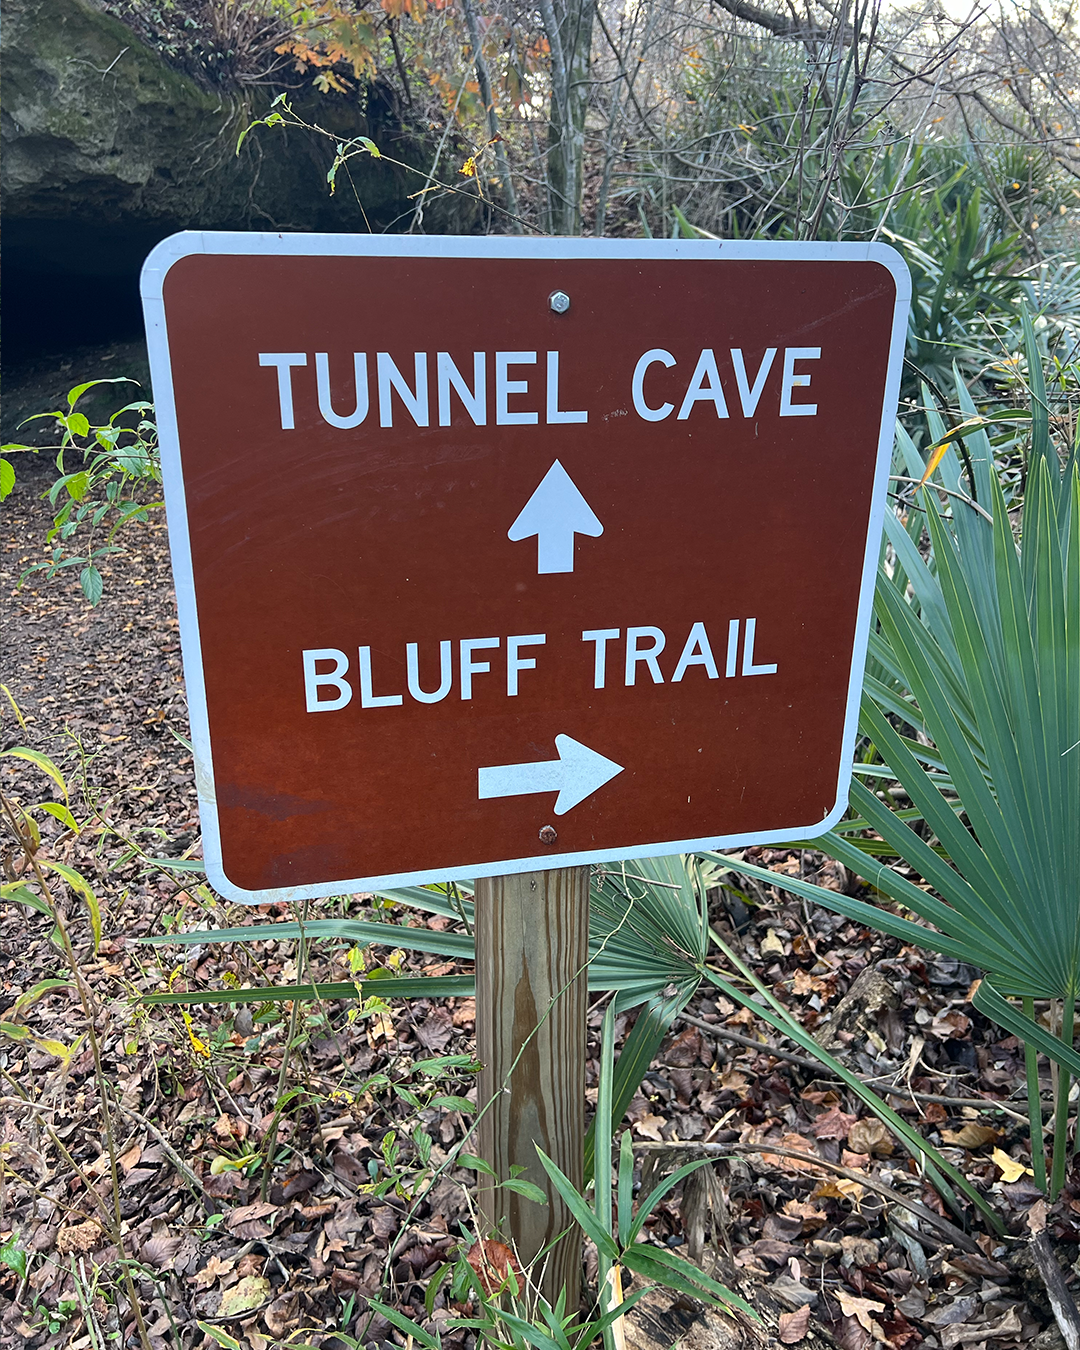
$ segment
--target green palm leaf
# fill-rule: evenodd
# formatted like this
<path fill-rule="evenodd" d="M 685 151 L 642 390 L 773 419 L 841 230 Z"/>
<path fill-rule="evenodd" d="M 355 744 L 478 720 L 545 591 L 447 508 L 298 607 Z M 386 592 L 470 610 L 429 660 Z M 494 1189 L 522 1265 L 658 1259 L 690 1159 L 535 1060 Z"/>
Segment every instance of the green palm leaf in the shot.
<path fill-rule="evenodd" d="M 878 575 L 871 671 L 866 682 L 859 729 L 884 760 L 879 776 L 895 779 L 912 800 L 912 812 L 896 812 L 858 777 L 851 784 L 851 803 L 860 816 L 814 842 L 918 919 L 785 877 L 782 882 L 755 865 L 727 859 L 734 871 L 761 877 L 858 921 L 977 966 L 988 974 L 975 997 L 976 1006 L 1062 1066 L 1055 1145 L 1055 1187 L 1063 1170 L 1064 1108 L 1070 1074 L 1080 1075 L 1080 1059 L 1067 1038 L 1056 1037 L 1007 1000 L 1062 999 L 1067 1027 L 1080 986 L 1080 477 L 1074 452 L 1062 475 L 1050 437 L 1033 330 L 1025 318 L 1032 391 L 1032 442 L 1019 545 L 985 430 L 964 436 L 970 468 L 965 479 L 959 458 L 950 448 L 940 466 L 942 483 L 953 495 L 944 507 L 931 486 L 919 493 L 931 552 L 925 559 L 908 529 L 895 516 L 886 524 L 895 562 Z M 911 439 L 900 434 L 897 445 L 910 478 L 922 475 Z M 886 864 L 888 853 L 916 871 L 927 887 L 917 886 Z M 957 399 L 965 416 L 976 413 L 963 381 L 957 377 Z M 881 838 L 870 855 L 854 832 L 868 829 Z M 930 404 L 929 435 L 940 440 L 945 424 Z M 905 733 L 904 724 L 930 742 L 928 755 Z M 871 785 L 877 780 L 868 763 L 859 767 Z M 1032 1102 L 1032 1120 L 1041 1131 L 1040 1107 Z M 978 496 L 978 512 L 959 499 Z M 923 820 L 930 837 L 911 827 Z"/>

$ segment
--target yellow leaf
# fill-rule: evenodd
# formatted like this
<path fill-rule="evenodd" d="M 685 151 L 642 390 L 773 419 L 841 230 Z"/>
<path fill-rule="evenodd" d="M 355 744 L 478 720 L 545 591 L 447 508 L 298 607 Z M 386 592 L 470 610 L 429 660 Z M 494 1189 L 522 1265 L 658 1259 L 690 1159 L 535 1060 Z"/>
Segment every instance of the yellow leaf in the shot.
<path fill-rule="evenodd" d="M 74 1047 L 69 1047 L 58 1041 L 48 1038 L 37 1038 L 32 1038 L 39 1049 L 66 1062 L 71 1058 Z"/>
<path fill-rule="evenodd" d="M 1009 1184 L 1017 1181 L 1024 1175 L 1034 1175 L 1030 1170 L 998 1148 L 994 1148 L 991 1155 L 992 1160 L 1002 1172 L 1002 1180 Z"/>
<path fill-rule="evenodd" d="M 197 1053 L 209 1058 L 210 1056 L 210 1051 L 203 1041 L 195 1034 L 193 1027 L 193 1021 L 190 1015 L 186 1010 L 182 1010 L 182 1014 L 192 1047 Z"/>
<path fill-rule="evenodd" d="M 220 1155 L 215 1156 L 210 1165 L 210 1173 L 214 1176 L 220 1175 L 228 1171 L 241 1171 L 257 1157 L 257 1153 L 250 1153 L 235 1159 Z"/>
<path fill-rule="evenodd" d="M 236 1317 L 259 1307 L 269 1299 L 271 1292 L 270 1280 L 263 1276 L 250 1275 L 243 1278 L 235 1285 L 223 1292 L 218 1311 L 218 1317 Z"/>
<path fill-rule="evenodd" d="M 923 487 L 941 462 L 948 447 L 954 440 L 963 436 L 965 432 L 974 430 L 985 425 L 985 420 L 977 416 L 968 419 L 949 432 L 935 446 L 931 447 L 931 453 L 924 473 L 918 485 L 919 489 Z"/>
<path fill-rule="evenodd" d="M 784 955 L 784 947 L 782 942 L 773 929 L 770 928 L 761 944 L 761 952 L 780 955 Z"/>
<path fill-rule="evenodd" d="M 988 1143 L 995 1143 L 1001 1136 L 1001 1131 L 993 1127 L 966 1121 L 957 1131 L 941 1129 L 941 1136 L 944 1143 L 970 1149 L 976 1149 L 984 1146 Z"/>

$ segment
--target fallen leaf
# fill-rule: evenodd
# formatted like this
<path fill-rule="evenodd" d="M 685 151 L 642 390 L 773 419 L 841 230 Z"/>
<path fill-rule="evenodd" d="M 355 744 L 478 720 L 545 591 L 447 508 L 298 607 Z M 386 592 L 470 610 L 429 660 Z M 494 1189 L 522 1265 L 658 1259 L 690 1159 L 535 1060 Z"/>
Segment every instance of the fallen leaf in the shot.
<path fill-rule="evenodd" d="M 801 1252 L 801 1248 L 785 1241 L 767 1238 L 762 1238 L 752 1243 L 752 1251 L 757 1258 L 777 1268 L 784 1265 L 793 1257 L 797 1257 Z"/>
<path fill-rule="evenodd" d="M 840 1264 L 845 1267 L 855 1266 L 860 1267 L 872 1266 L 879 1260 L 880 1245 L 876 1240 L 858 1236 L 846 1235 L 839 1238 L 843 1254 Z"/>
<path fill-rule="evenodd" d="M 475 1022 L 476 1011 L 474 998 L 459 1000 L 453 1012 L 453 1025 L 458 1028 Z"/>
<path fill-rule="evenodd" d="M 675 1037 L 664 1056 L 664 1060 L 668 1065 L 676 1067 L 689 1067 L 703 1060 L 708 1060 L 705 1050 L 704 1040 L 699 1029 L 691 1027 L 684 1030 Z"/>
<path fill-rule="evenodd" d="M 773 1279 L 770 1289 L 772 1294 L 791 1309 L 797 1310 L 805 1306 L 815 1306 L 819 1300 L 818 1292 L 803 1285 L 800 1281 L 785 1273 L 780 1273 Z"/>
<path fill-rule="evenodd" d="M 61 1255 L 89 1252 L 98 1245 L 104 1235 L 103 1226 L 95 1219 L 89 1219 L 82 1223 L 59 1228 L 56 1238 L 56 1246 Z"/>
<path fill-rule="evenodd" d="M 258 1201 L 248 1205 L 239 1207 L 227 1216 L 226 1223 L 229 1230 L 234 1236 L 247 1241 L 256 1240 L 270 1235 L 273 1230 L 273 1224 L 267 1221 L 268 1216 L 279 1214 L 279 1207 L 269 1202 Z"/>
<path fill-rule="evenodd" d="M 302 1218 L 309 1220 L 325 1218 L 335 1213 L 338 1202 L 333 1199 L 324 1202 L 300 1207 L 299 1212 Z"/>
<path fill-rule="evenodd" d="M 263 1321 L 273 1337 L 283 1337 L 297 1325 L 299 1320 L 298 1311 L 299 1294 L 295 1292 L 291 1294 L 283 1294 L 276 1298 L 263 1313 Z"/>
<path fill-rule="evenodd" d="M 394 1211 L 388 1206 L 382 1206 L 373 1210 L 371 1214 L 371 1227 L 373 1236 L 378 1239 L 386 1241 L 396 1233 L 398 1225 L 398 1218 Z"/>
<path fill-rule="evenodd" d="M 991 1155 L 992 1160 L 1002 1173 L 1002 1180 L 1007 1183 L 1017 1182 L 1021 1176 L 1034 1174 L 1021 1163 L 1012 1158 L 999 1148 L 994 1148 Z"/>
<path fill-rule="evenodd" d="M 662 1143 L 661 1127 L 666 1123 L 663 1117 L 651 1113 L 647 1113 L 634 1122 L 633 1129 L 641 1136 Z"/>
<path fill-rule="evenodd" d="M 845 1178 L 823 1180 L 817 1185 L 812 1193 L 812 1198 L 829 1198 L 857 1200 L 861 1198 L 865 1191 L 865 1187 L 859 1183 Z"/>
<path fill-rule="evenodd" d="M 271 1286 L 268 1279 L 261 1275 L 249 1275 L 223 1292 L 217 1315 L 221 1317 L 234 1317 L 256 1308 L 265 1303 L 271 1294 Z"/>
<path fill-rule="evenodd" d="M 135 1145 L 125 1153 L 118 1158 L 118 1162 L 121 1169 L 125 1176 L 136 1166 L 142 1155 L 142 1149 L 140 1145 Z"/>
<path fill-rule="evenodd" d="M 954 1039 L 966 1035 L 971 1026 L 971 1019 L 956 1010 L 940 1011 L 932 1020 L 929 1027 L 930 1032 L 940 1039 Z"/>
<path fill-rule="evenodd" d="M 763 1238 L 778 1240 L 786 1243 L 792 1241 L 802 1234 L 803 1228 L 802 1216 L 783 1213 L 773 1213 L 766 1216 L 762 1228 L 762 1234 Z"/>
<path fill-rule="evenodd" d="M 836 1289 L 835 1295 L 845 1316 L 854 1316 L 865 1330 L 873 1334 L 874 1330 L 874 1324 L 871 1318 L 870 1313 L 884 1311 L 885 1305 L 878 1301 L 851 1295 L 841 1289 Z"/>
<path fill-rule="evenodd" d="M 883 1157 L 891 1156 L 894 1150 L 893 1137 L 885 1125 L 874 1116 L 857 1122 L 851 1128 L 848 1137 L 848 1146 L 853 1152 Z"/>
<path fill-rule="evenodd" d="M 786 1215 L 799 1218 L 802 1223 L 802 1230 L 804 1234 L 816 1232 L 828 1222 L 828 1217 L 826 1213 L 809 1202 L 792 1198 L 783 1205 L 783 1211 Z"/>
<path fill-rule="evenodd" d="M 1001 1190 L 1013 1208 L 1018 1209 L 1024 1209 L 1044 1196 L 1042 1190 L 1034 1184 L 1033 1178 L 1024 1175 L 1018 1182 L 1010 1184 L 1001 1182 Z"/>
<path fill-rule="evenodd" d="M 219 1278 L 231 1273 L 235 1265 L 235 1259 L 223 1259 L 214 1253 L 203 1268 L 190 1277 L 190 1282 L 201 1290 L 209 1289 Z"/>
<path fill-rule="evenodd" d="M 795 1133 L 785 1133 L 777 1142 L 784 1148 L 808 1154 L 812 1157 L 805 1163 L 799 1160 L 766 1153 L 761 1154 L 762 1161 L 785 1171 L 795 1171 L 814 1170 L 816 1156 L 811 1143 L 802 1136 Z"/>
<path fill-rule="evenodd" d="M 794 972 L 792 987 L 793 994 L 800 997 L 806 996 L 813 992 L 813 982 L 809 973 L 801 967 Z M 781 1332 L 781 1340 L 784 1337 Z"/>
<path fill-rule="evenodd" d="M 963 1323 L 946 1326 L 941 1330 L 940 1337 L 944 1350 L 955 1350 L 961 1346 L 987 1340 L 1009 1338 L 1019 1335 L 1022 1330 L 1022 1324 L 1015 1308 L 1011 1306 L 997 1322 Z"/>
<path fill-rule="evenodd" d="M 873 1337 L 861 1325 L 857 1318 L 841 1316 L 835 1325 L 831 1328 L 839 1350 L 869 1350 Z"/>
<path fill-rule="evenodd" d="M 788 1313 L 781 1313 L 779 1317 L 779 1340 L 786 1345 L 795 1344 L 805 1336 L 808 1328 L 810 1316 L 810 1306 L 808 1302 L 795 1311 Z"/>
<path fill-rule="evenodd" d="M 829 1108 L 839 1103 L 840 1099 L 836 1092 L 832 1090 L 824 1090 L 808 1087 L 799 1094 L 801 1099 L 815 1105 L 819 1105 Z"/>
<path fill-rule="evenodd" d="M 846 1139 L 851 1129 L 857 1122 L 857 1116 L 842 1112 L 839 1107 L 834 1105 L 816 1119 L 811 1130 L 818 1139 Z"/>
<path fill-rule="evenodd" d="M 354 1186 L 358 1187 L 370 1180 L 367 1170 L 364 1166 L 347 1147 L 340 1145 L 334 1151 L 332 1157 L 333 1174 Z"/>
<path fill-rule="evenodd" d="M 142 1261 L 158 1269 L 164 1268 L 176 1254 L 182 1243 L 182 1236 L 152 1236 L 142 1244 L 139 1254 Z"/>
<path fill-rule="evenodd" d="M 255 1317 L 240 1323 L 243 1333 L 247 1339 L 250 1350 L 272 1350 L 272 1342 L 258 1331 Z"/>
<path fill-rule="evenodd" d="M 392 1020 L 386 1013 L 377 1013 L 368 1021 L 366 1034 L 369 1043 L 373 1048 L 380 1039 L 389 1040 L 394 1038 L 395 1032 Z"/>
<path fill-rule="evenodd" d="M 521 1288 L 522 1272 L 511 1248 L 495 1239 L 486 1239 L 472 1245 L 465 1258 L 476 1274 L 486 1294 L 493 1297 L 510 1284 L 511 1289 L 515 1281 Z"/>
<path fill-rule="evenodd" d="M 921 1334 L 907 1319 L 899 1309 L 892 1319 L 883 1319 L 882 1328 L 891 1350 L 902 1350 L 913 1342 L 917 1345 L 923 1338 Z"/>
<path fill-rule="evenodd" d="M 288 1178 L 283 1187 L 283 1195 L 286 1200 L 290 1200 L 314 1188 L 322 1178 L 318 1173 L 307 1171 L 301 1171 Z"/>
<path fill-rule="evenodd" d="M 967 1121 L 959 1130 L 941 1130 L 941 1136 L 944 1143 L 958 1146 L 968 1149 L 977 1149 L 989 1143 L 996 1143 L 1001 1137 L 1001 1131 L 993 1127 Z"/>
<path fill-rule="evenodd" d="M 416 1036 L 421 1045 L 434 1054 L 439 1054 L 445 1049 L 452 1035 L 453 1023 L 451 1012 L 443 1007 L 438 1007 L 429 1014 L 423 1023 L 416 1028 Z"/>
<path fill-rule="evenodd" d="M 766 936 L 761 943 L 761 951 L 762 955 L 769 954 L 784 955 L 785 951 L 784 944 L 771 927 L 767 932 Z"/>

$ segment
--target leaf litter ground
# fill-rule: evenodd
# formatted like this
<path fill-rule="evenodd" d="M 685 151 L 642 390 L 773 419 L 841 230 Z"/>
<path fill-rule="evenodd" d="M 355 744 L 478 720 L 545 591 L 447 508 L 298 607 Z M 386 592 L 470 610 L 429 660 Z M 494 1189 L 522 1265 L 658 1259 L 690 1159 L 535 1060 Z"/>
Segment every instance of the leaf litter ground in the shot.
<path fill-rule="evenodd" d="M 101 1007 L 95 1020 L 114 1101 L 124 1239 L 153 1347 L 324 1345 L 402 1345 L 404 1338 L 366 1304 L 376 1294 L 433 1327 L 458 1312 L 442 1287 L 428 1317 L 423 1295 L 471 1224 L 471 1172 L 448 1168 L 417 1202 L 421 1166 L 405 1136 L 422 1124 L 437 1168 L 468 1132 L 475 1091 L 468 1073 L 418 1097 L 412 1067 L 417 1059 L 474 1052 L 473 1000 L 417 1000 L 350 1022 L 357 1003 L 304 1004 L 295 1027 L 280 1008 L 255 1021 L 251 1009 L 145 1007 L 143 993 L 297 981 L 294 941 L 148 948 L 135 939 L 176 929 L 293 919 L 285 906 L 231 907 L 199 890 L 199 875 L 149 866 L 144 857 L 198 859 L 200 852 L 174 599 L 163 514 L 129 531 L 129 552 L 111 565 L 102 604 L 89 610 L 74 579 L 16 581 L 46 551 L 48 466 L 24 460 L 4 518 L 5 679 L 27 722 L 24 731 L 5 708 L 4 741 L 47 752 L 86 793 L 72 793 L 80 836 L 47 819 L 42 849 L 89 877 L 103 903 L 104 940 L 95 956 L 74 896 L 68 900 L 84 973 Z M 1046 1227 L 1070 1281 L 1080 1235 L 1080 1179 L 1073 1173 L 1060 1201 L 1048 1211 L 1027 1169 L 1022 1047 L 978 1015 L 968 1000 L 977 971 L 878 936 L 783 892 L 785 873 L 850 890 L 854 879 L 821 855 L 762 848 L 748 852 L 778 874 L 775 887 L 745 881 L 710 893 L 711 918 L 812 1031 L 918 1126 L 992 1200 L 1008 1236 L 960 1230 L 889 1133 L 821 1069 L 725 999 L 699 994 L 669 1037 L 628 1110 L 644 1185 L 689 1158 L 713 1156 L 648 1222 L 648 1241 L 687 1251 L 762 1310 L 768 1334 L 710 1315 L 684 1300 L 650 1295 L 627 1330 L 631 1350 L 671 1345 L 822 1344 L 865 1350 L 874 1342 L 900 1350 L 1055 1350 L 1063 1344 L 1025 1240 Z M 114 1201 L 98 1091 L 75 990 L 44 995 L 18 1017 L 36 1036 L 78 1046 L 69 1061 L 0 1037 L 0 1239 L 28 1253 L 28 1268 L 0 1264 L 0 1345 L 84 1347 L 134 1329 L 100 1211 Z M 66 975 L 44 917 L 10 905 L 0 911 L 0 1017 L 41 980 Z M 317 912 L 422 924 L 419 914 L 354 896 L 318 904 Z M 341 982 L 355 973 L 344 944 L 312 945 L 306 978 Z M 4 790 L 27 806 L 49 794 L 29 765 L 5 760 Z M 371 949 L 365 961 L 418 974 L 454 973 L 453 963 Z M 595 1105 L 601 1007 L 590 1012 L 587 1097 Z M 283 1094 L 299 1089 L 280 1116 L 272 1172 L 256 1163 Z M 374 1195 L 397 1139 L 400 1189 Z M 448 1350 L 472 1347 L 472 1333 L 446 1333 Z"/>

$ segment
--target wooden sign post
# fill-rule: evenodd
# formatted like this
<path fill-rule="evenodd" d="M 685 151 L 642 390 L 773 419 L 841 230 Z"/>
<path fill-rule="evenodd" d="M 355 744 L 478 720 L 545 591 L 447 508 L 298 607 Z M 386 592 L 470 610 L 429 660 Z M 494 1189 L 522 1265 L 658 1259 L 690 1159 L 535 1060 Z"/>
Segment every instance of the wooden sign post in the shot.
<path fill-rule="evenodd" d="M 143 290 L 208 879 L 225 898 L 256 905 L 477 878 L 477 1017 L 483 1073 L 482 1151 L 503 1178 L 513 1165 L 548 1190 L 534 1153 L 537 1141 L 574 1181 L 580 1181 L 588 868 L 592 863 L 815 838 L 845 813 L 906 330 L 910 280 L 898 253 L 881 244 L 198 233 L 163 240 L 144 265 Z M 555 1200 L 547 1212 L 503 1190 L 488 1196 L 490 1221 L 504 1221 L 526 1259 L 568 1219 Z M 548 1292 L 576 1289 L 577 1245 L 568 1239 L 549 1261 Z"/>
<path fill-rule="evenodd" d="M 546 1209 L 511 1191 L 481 1186 L 480 1204 L 489 1226 L 511 1234 L 522 1263 L 529 1262 L 562 1231 L 570 1230 L 548 1256 L 540 1289 L 553 1304 L 565 1288 L 567 1309 L 577 1307 L 580 1286 L 581 1234 L 536 1157 L 538 1145 L 580 1189 L 583 1173 L 585 1033 L 587 979 L 589 867 L 578 867 L 479 879 L 475 894 L 477 1055 L 483 1066 L 479 1077 L 478 1104 L 484 1109 L 479 1132 L 480 1155 L 504 1181 L 516 1166 L 549 1197 Z"/>

